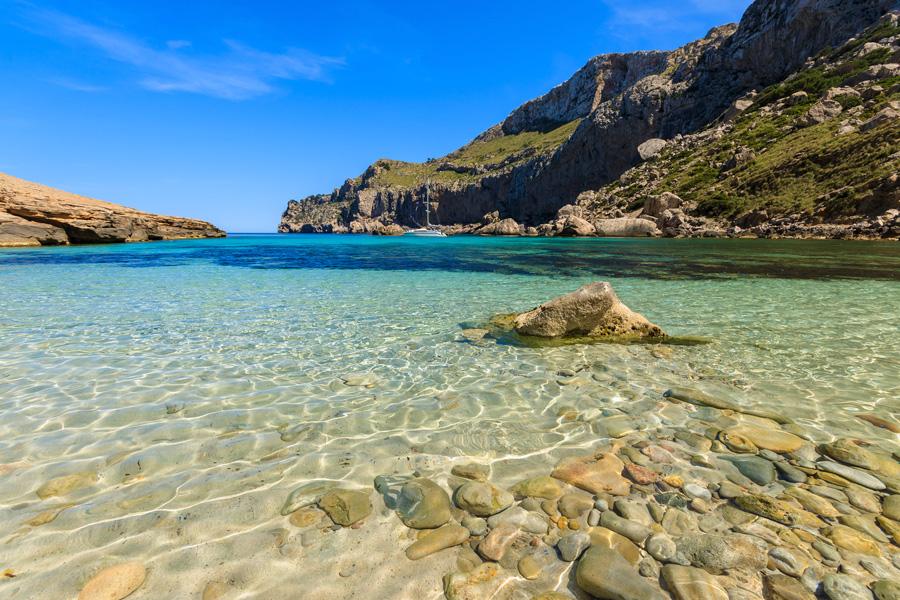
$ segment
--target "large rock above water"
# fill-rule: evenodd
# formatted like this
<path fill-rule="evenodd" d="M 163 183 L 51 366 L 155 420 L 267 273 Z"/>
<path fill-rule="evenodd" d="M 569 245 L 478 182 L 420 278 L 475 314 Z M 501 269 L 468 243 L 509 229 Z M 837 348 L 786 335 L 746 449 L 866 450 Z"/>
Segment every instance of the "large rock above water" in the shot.
<path fill-rule="evenodd" d="M 226 233 L 205 221 L 147 213 L 123 206 L 73 194 L 0 173 L 0 246 L 28 246 L 126 242 L 194 238 L 224 237 Z"/>
<path fill-rule="evenodd" d="M 662 337 L 666 334 L 658 327 L 639 314 L 631 310 L 620 301 L 610 284 L 606 282 L 597 282 L 584 286 L 573 292 L 550 301 L 530 311 L 516 315 L 514 319 L 514 327 L 517 334 L 550 338 L 565 337 Z"/>

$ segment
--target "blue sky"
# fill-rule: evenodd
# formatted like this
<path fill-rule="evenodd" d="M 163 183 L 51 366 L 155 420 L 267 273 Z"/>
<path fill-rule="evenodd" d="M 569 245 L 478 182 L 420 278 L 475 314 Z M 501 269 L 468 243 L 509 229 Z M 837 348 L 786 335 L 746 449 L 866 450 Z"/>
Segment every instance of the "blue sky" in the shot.
<path fill-rule="evenodd" d="M 605 52 L 673 48 L 703 35 L 710 27 L 738 19 L 750 0 L 596 0 L 489 2 L 323 2 L 74 0 L 49 2 L 0 0 L 0 56 L 4 82 L 0 100 L 0 172 L 149 211 L 207 219 L 230 231 L 273 231 L 288 199 L 331 190 L 381 156 L 413 161 L 444 155 L 503 118 L 518 105 L 565 80 L 591 56 Z"/>

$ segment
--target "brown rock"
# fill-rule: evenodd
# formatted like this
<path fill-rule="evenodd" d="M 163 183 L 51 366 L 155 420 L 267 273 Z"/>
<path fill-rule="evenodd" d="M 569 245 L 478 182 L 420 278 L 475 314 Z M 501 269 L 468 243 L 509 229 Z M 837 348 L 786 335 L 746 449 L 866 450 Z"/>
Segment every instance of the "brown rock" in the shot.
<path fill-rule="evenodd" d="M 558 480 L 548 476 L 539 476 L 521 481 L 511 488 L 511 492 L 518 498 L 529 497 L 541 498 L 553 500 L 562 495 L 563 491 L 563 487 Z"/>
<path fill-rule="evenodd" d="M 142 563 L 134 561 L 119 564 L 102 569 L 85 584 L 78 596 L 78 600 L 119 600 L 125 598 L 142 586 L 146 576 L 146 569 Z"/>
<path fill-rule="evenodd" d="M 577 216 L 571 215 L 566 218 L 562 223 L 558 235 L 565 237 L 584 237 L 594 235 L 596 231 L 593 225 L 586 220 Z"/>
<path fill-rule="evenodd" d="M 894 422 L 876 415 L 866 413 L 855 415 L 860 419 L 880 428 L 886 429 L 894 433 L 900 433 L 900 425 Z"/>
<path fill-rule="evenodd" d="M 624 469 L 624 474 L 635 483 L 644 485 L 653 483 L 657 481 L 659 477 L 657 473 L 645 467 L 632 463 L 626 463 Z"/>
<path fill-rule="evenodd" d="M 835 546 L 853 552 L 875 556 L 881 556 L 881 551 L 877 543 L 869 537 L 849 527 L 842 525 L 834 525 L 823 532 L 829 537 Z"/>
<path fill-rule="evenodd" d="M 771 428 L 765 428 L 754 425 L 746 424 L 741 424 L 726 430 L 727 434 L 741 436 L 751 441 L 756 447 L 770 450 L 774 452 L 785 453 L 796 451 L 803 445 L 804 441 L 795 435 L 775 427 Z"/>
<path fill-rule="evenodd" d="M 781 574 L 772 574 L 766 573 L 763 577 L 763 591 L 765 600 L 815 600 L 815 596 L 804 587 L 797 579 Z"/>
<path fill-rule="evenodd" d="M 594 504 L 593 499 L 588 495 L 581 493 L 570 493 L 562 496 L 559 500 L 557 505 L 559 512 L 569 519 L 576 519 L 591 509 Z"/>
<path fill-rule="evenodd" d="M 597 455 L 565 458 L 558 463 L 553 471 L 551 476 L 592 493 L 597 494 L 606 493 L 623 496 L 628 495 L 631 484 L 621 474 L 624 464 L 618 457 L 610 453 Z"/>
<path fill-rule="evenodd" d="M 576 582 L 579 588 L 597 598 L 612 600 L 662 600 L 662 594 L 639 575 L 632 565 L 612 549 L 595 546 L 586 551 L 579 561 L 576 570 Z"/>
<path fill-rule="evenodd" d="M 518 527 L 509 523 L 504 523 L 491 530 L 488 534 L 478 545 L 478 552 L 483 558 L 494 561 L 499 561 L 503 556 L 507 549 L 519 533 Z"/>
<path fill-rule="evenodd" d="M 391 224 L 387 225 L 375 226 L 371 231 L 371 235 L 388 236 L 395 236 L 404 235 L 405 231 L 403 227 L 397 224 Z"/>
<path fill-rule="evenodd" d="M 0 211 L 0 247 L 21 247 L 47 245 L 60 245 L 68 243 L 68 238 L 63 229 L 49 224 L 31 221 Z"/>
<path fill-rule="evenodd" d="M 429 531 L 408 547 L 405 552 L 407 557 L 411 560 L 417 560 L 448 548 L 462 544 L 469 539 L 469 531 L 464 527 L 454 524 L 449 524 L 437 529 Z"/>
<path fill-rule="evenodd" d="M 734 498 L 734 504 L 744 511 L 764 517 L 785 525 L 803 525 L 818 528 L 824 527 L 825 523 L 813 514 L 798 508 L 786 502 L 759 494 L 741 496 Z"/>
<path fill-rule="evenodd" d="M 484 225 L 475 232 L 479 235 L 515 236 L 521 235 L 521 227 L 516 221 L 510 218 L 506 218 L 497 222 Z"/>
<path fill-rule="evenodd" d="M 666 210 L 680 208 L 684 201 L 678 196 L 669 192 L 663 192 L 662 194 L 650 198 L 645 201 L 642 213 L 657 218 L 661 218 Z"/>
<path fill-rule="evenodd" d="M 557 298 L 525 313 L 518 314 L 514 320 L 514 327 L 519 334 L 550 338 L 569 336 L 608 337 L 661 337 L 665 335 L 659 327 L 651 323 L 641 315 L 632 311 L 620 301 L 610 284 L 606 282 L 599 282 L 583 286 L 576 291 Z"/>
<path fill-rule="evenodd" d="M 802 488 L 796 487 L 786 488 L 784 494 L 795 499 L 806 509 L 820 516 L 824 517 L 835 518 L 839 516 L 840 512 L 825 498 L 812 493 Z"/>
<path fill-rule="evenodd" d="M 121 242 L 210 237 L 224 237 L 225 233 L 212 225 L 203 221 L 151 214 L 123 206 L 69 193 L 0 173 L 0 246 L 44 245 Z"/>
<path fill-rule="evenodd" d="M 344 526 L 350 526 L 368 516 L 372 510 L 372 504 L 368 493 L 360 491 L 348 490 L 334 490 L 324 495 L 318 502 L 319 507 L 326 512 L 335 523 Z"/>
<path fill-rule="evenodd" d="M 290 514 L 289 521 L 292 525 L 301 528 L 309 527 L 310 526 L 321 521 L 325 514 L 324 512 L 316 508 L 306 507 L 307 508 L 302 508 Z"/>
<path fill-rule="evenodd" d="M 728 600 L 729 596 L 724 587 L 710 574 L 702 569 L 678 565 L 668 564 L 663 567 L 661 572 L 668 588 L 675 600 Z"/>
<path fill-rule="evenodd" d="M 627 538 L 611 530 L 604 527 L 593 527 L 588 532 L 592 546 L 607 548 L 615 551 L 633 565 L 637 565 L 641 559 L 641 553 L 640 548 Z"/>

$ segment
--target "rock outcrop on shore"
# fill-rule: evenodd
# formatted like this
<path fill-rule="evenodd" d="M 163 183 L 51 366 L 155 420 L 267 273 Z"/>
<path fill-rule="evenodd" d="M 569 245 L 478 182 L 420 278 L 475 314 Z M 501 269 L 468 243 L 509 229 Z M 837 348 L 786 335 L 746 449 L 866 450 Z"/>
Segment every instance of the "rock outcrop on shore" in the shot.
<path fill-rule="evenodd" d="M 123 206 L 66 192 L 0 173 L 0 247 L 19 247 L 51 245 L 130 242 L 173 239 L 224 237 L 226 233 L 205 221 L 147 213 Z"/>
<path fill-rule="evenodd" d="M 369 222 L 415 226 L 423 220 L 427 196 L 433 221 L 447 226 L 447 232 L 510 235 L 511 228 L 482 224 L 483 216 L 497 214 L 496 223 L 511 220 L 520 226 L 520 235 L 604 235 L 722 236 L 738 234 L 827 237 L 900 237 L 897 179 L 900 103 L 900 33 L 897 0 L 844 1 L 840 0 L 756 0 L 738 24 L 713 28 L 705 38 L 670 52 L 642 52 L 596 56 L 564 84 L 514 110 L 509 117 L 452 154 L 420 164 L 382 159 L 331 193 L 290 202 L 278 230 L 284 232 L 348 232 L 369 230 Z M 640 211 L 645 202 L 666 192 L 677 194 L 685 203 L 658 211 Z M 584 223 L 558 223 L 557 210 L 575 204 L 583 208 Z M 749 232 L 741 219 L 752 212 L 760 222 Z"/>
<path fill-rule="evenodd" d="M 660 338 L 666 336 L 661 328 L 627 307 L 620 300 L 609 282 L 596 282 L 581 287 L 577 290 L 554 299 L 532 310 L 515 315 L 513 322 L 514 330 L 521 335 L 553 338 L 564 337 L 643 337 Z"/>

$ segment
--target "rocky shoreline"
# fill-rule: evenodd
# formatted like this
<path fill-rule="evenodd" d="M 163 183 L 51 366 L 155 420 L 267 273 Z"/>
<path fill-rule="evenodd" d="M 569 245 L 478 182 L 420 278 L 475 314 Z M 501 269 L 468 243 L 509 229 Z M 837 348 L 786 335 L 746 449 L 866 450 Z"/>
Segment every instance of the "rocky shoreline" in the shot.
<path fill-rule="evenodd" d="M 612 217 L 591 222 L 577 214 L 582 214 L 579 206 L 565 205 L 559 212 L 556 220 L 538 227 L 524 226 L 509 218 L 501 220 L 496 213 L 486 215 L 479 224 L 434 226 L 448 236 L 469 235 L 500 237 L 607 237 L 611 238 L 630 237 L 689 238 L 778 239 L 881 241 L 900 241 L 900 209 L 891 209 L 879 216 L 846 223 L 812 223 L 797 215 L 772 219 L 753 225 L 756 214 L 749 214 L 739 221 L 744 226 L 702 217 L 690 217 L 682 211 L 667 210 L 655 217 L 642 208 L 629 216 Z M 383 236 L 397 236 L 405 234 L 408 229 L 396 224 L 368 223 L 353 231 L 340 227 L 302 227 L 295 231 L 282 231 L 282 233 L 368 234 Z M 647 203 L 658 202 L 655 198 Z"/>
<path fill-rule="evenodd" d="M 99 243 L 113 243 L 184 239 L 225 237 L 225 232 L 205 221 L 147 213 L 123 206 L 77 195 L 0 173 L 0 247 L 23 247 Z"/>

